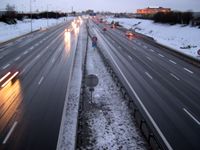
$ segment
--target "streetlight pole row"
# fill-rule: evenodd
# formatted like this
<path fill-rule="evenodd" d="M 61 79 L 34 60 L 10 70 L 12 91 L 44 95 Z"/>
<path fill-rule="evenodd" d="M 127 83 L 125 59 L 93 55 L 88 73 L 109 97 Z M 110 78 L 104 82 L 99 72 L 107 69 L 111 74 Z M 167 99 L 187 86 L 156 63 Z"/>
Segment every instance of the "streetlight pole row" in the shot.
<path fill-rule="evenodd" d="M 30 9 L 31 21 L 31 33 L 32 31 L 32 0 L 30 0 Z"/>

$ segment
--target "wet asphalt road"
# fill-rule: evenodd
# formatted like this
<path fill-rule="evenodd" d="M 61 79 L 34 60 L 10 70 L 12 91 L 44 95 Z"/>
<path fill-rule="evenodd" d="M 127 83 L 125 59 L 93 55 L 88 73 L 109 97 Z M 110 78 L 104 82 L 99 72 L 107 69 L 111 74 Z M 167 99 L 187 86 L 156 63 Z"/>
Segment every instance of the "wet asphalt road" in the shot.
<path fill-rule="evenodd" d="M 99 23 L 95 24 L 91 23 L 90 26 L 92 33 L 97 35 L 100 48 L 104 49 L 107 56 L 110 61 L 112 66 L 122 82 L 128 90 L 129 94 L 134 98 L 135 102 L 147 120 L 159 139 L 161 139 L 161 143 L 166 146 L 165 148 L 178 150 L 189 149 L 200 149 L 200 145 L 199 141 L 200 137 L 200 80 L 200 69 L 190 64 L 171 54 L 163 47 L 157 44 L 152 40 L 146 40 L 138 34 L 135 34 L 131 39 L 127 37 L 123 31 L 116 29 L 111 29 L 109 25 L 97 22 Z M 107 27 L 108 31 L 103 31 L 103 27 Z"/>
<path fill-rule="evenodd" d="M 65 28 L 71 27 L 71 22 L 69 21 L 44 31 L 39 31 L 17 40 L 0 46 L 0 76 L 3 76 L 7 72 L 11 70 L 20 70 L 20 75 L 16 78 L 14 82 L 8 84 L 3 88 L 0 89 L 0 149 L 14 149 L 19 150 L 27 149 L 31 150 L 33 149 L 37 150 L 42 149 L 54 150 L 56 149 L 62 114 L 69 78 L 69 74 L 72 63 L 72 57 L 76 48 L 77 36 L 78 34 L 72 31 L 71 33 L 65 32 Z"/>

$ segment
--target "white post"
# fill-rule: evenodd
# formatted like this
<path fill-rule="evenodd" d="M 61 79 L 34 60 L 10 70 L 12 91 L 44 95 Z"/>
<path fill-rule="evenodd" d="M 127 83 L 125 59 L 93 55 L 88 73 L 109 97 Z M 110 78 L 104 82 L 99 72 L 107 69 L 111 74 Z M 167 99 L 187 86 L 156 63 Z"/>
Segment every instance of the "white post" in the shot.
<path fill-rule="evenodd" d="M 48 3 L 47 5 L 47 29 L 48 27 Z"/>
<path fill-rule="evenodd" d="M 30 9 L 31 21 L 31 33 L 32 31 L 32 0 L 30 0 Z"/>

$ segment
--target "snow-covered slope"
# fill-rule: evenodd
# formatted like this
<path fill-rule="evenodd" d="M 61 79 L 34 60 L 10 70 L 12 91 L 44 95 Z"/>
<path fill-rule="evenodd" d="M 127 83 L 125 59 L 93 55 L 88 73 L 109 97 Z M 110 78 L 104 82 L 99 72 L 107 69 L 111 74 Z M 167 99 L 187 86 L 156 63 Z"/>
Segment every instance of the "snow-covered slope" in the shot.
<path fill-rule="evenodd" d="M 7 23 L 0 22 L 0 43 L 11 39 L 30 32 L 31 30 L 30 19 L 27 19 L 23 21 L 17 21 L 17 24 L 11 25 L 5 24 Z M 33 19 L 33 31 L 42 28 L 46 28 L 47 26 L 47 19 Z M 48 25 L 49 27 L 57 24 L 63 22 L 68 19 L 73 19 L 69 17 L 68 18 L 64 17 L 63 18 L 57 19 L 48 19 Z"/>
<path fill-rule="evenodd" d="M 197 52 L 200 48 L 200 29 L 196 27 L 186 26 L 176 25 L 172 25 L 156 23 L 150 20 L 137 19 L 131 18 L 133 19 L 117 18 L 107 18 L 107 19 L 110 23 L 112 20 L 117 21 L 126 28 L 130 28 L 135 29 L 135 31 L 146 35 L 154 38 L 157 42 L 172 48 L 178 51 L 186 54 L 196 58 L 200 59 L 200 55 L 197 54 Z"/>

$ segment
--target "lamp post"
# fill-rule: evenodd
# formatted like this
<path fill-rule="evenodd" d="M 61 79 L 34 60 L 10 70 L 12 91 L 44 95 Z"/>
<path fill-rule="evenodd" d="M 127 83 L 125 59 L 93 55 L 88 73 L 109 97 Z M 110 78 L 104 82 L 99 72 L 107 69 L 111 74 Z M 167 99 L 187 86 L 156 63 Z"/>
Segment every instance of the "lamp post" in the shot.
<path fill-rule="evenodd" d="M 47 5 L 47 29 L 48 27 L 48 3 Z"/>
<path fill-rule="evenodd" d="M 32 0 L 30 0 L 30 9 L 31 21 L 31 33 L 32 31 Z"/>
<path fill-rule="evenodd" d="M 49 26 L 49 22 L 48 21 L 49 17 L 48 12 L 49 6 L 51 6 L 51 4 L 47 4 L 47 29 Z"/>

